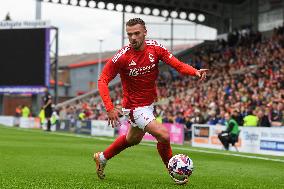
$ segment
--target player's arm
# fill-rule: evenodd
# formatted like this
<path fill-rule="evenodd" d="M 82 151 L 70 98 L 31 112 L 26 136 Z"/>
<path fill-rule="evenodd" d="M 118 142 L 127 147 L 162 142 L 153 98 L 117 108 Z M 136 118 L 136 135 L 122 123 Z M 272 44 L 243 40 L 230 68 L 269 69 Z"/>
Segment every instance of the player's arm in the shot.
<path fill-rule="evenodd" d="M 99 92 L 105 106 L 108 115 L 109 121 L 109 125 L 110 123 L 113 127 L 115 126 L 117 121 L 118 121 L 118 117 L 119 111 L 116 109 L 115 109 L 113 104 L 111 100 L 110 93 L 108 87 L 109 82 L 113 79 L 115 78 L 115 77 L 118 73 L 118 65 L 117 67 L 118 62 L 114 63 L 113 62 L 112 60 L 109 60 L 104 67 L 98 81 L 98 86 Z"/>
<path fill-rule="evenodd" d="M 166 48 L 161 45 L 161 46 L 158 47 L 158 50 L 160 57 L 161 60 L 177 70 L 180 73 L 184 75 L 187 75 L 196 76 L 200 78 L 200 80 L 202 80 L 206 78 L 206 72 L 209 70 L 205 69 L 202 69 L 198 70 L 189 65 L 184 63 L 180 61 L 169 52 Z"/>
<path fill-rule="evenodd" d="M 48 99 L 47 103 L 43 106 L 43 110 L 44 109 L 52 103 L 51 95 L 48 95 L 47 99 L 48 97 Z"/>

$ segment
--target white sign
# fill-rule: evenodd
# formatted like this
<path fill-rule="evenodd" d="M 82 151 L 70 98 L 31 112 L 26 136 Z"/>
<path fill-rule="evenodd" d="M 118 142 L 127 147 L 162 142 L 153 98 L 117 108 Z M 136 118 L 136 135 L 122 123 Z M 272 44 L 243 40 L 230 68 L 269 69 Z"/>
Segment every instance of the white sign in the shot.
<path fill-rule="evenodd" d="M 16 29 L 33 28 L 49 28 L 50 26 L 50 21 L 45 21 L 37 20 L 35 21 L 0 21 L 0 29 Z"/>
<path fill-rule="evenodd" d="M 22 128 L 40 128 L 40 122 L 39 118 L 30 117 L 26 118 L 27 117 L 21 117 L 20 120 L 19 127 Z"/>
<path fill-rule="evenodd" d="M 263 127 L 239 127 L 241 131 L 239 135 L 239 139 L 236 145 L 239 151 L 242 152 L 262 154 L 284 156 L 284 128 L 280 128 L 270 127 L 271 128 Z M 202 147 L 218 149 L 223 149 L 222 145 L 218 138 L 218 133 L 227 128 L 224 126 L 219 126 L 201 125 L 193 124 L 192 141 L 192 146 L 197 147 Z M 231 148 L 229 149 L 235 151 L 235 148 Z"/>
<path fill-rule="evenodd" d="M 15 118 L 12 116 L 0 116 L 0 124 L 3 124 L 5 126 L 9 126 L 10 127 L 14 126 Z"/>
<path fill-rule="evenodd" d="M 108 121 L 98 120 L 93 120 L 91 123 L 92 127 L 91 131 L 91 135 L 96 136 L 106 136 L 113 137 L 114 135 L 114 128 L 113 128 L 110 126 L 108 126 Z"/>
<path fill-rule="evenodd" d="M 22 128 L 32 128 L 32 127 L 31 123 L 30 118 L 21 117 L 20 120 L 20 122 L 19 127 Z"/>
<path fill-rule="evenodd" d="M 262 129 L 260 132 L 260 149 L 262 153 L 267 154 L 271 154 L 271 152 L 276 153 L 276 155 L 282 153 L 283 156 L 284 154 L 284 128 L 262 128 Z"/>

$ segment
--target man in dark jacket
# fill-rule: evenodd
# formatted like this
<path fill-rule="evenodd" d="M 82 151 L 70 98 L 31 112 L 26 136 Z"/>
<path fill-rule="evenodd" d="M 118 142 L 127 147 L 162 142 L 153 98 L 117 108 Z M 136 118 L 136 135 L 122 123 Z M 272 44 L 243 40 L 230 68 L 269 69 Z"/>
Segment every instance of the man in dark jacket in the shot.
<path fill-rule="evenodd" d="M 51 123 L 50 119 L 52 115 L 52 97 L 50 93 L 49 93 L 47 89 L 46 88 L 45 94 L 43 98 L 43 104 L 44 102 L 43 108 L 45 113 L 45 117 L 47 121 L 47 131 L 50 131 L 51 129 Z"/>

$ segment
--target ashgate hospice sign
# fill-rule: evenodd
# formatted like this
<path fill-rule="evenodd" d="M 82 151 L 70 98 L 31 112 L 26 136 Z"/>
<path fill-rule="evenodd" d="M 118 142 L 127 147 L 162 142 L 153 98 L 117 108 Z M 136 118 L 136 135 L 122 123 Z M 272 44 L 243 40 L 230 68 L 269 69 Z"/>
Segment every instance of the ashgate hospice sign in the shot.
<path fill-rule="evenodd" d="M 0 29 L 15 29 L 32 28 L 46 28 L 50 27 L 50 21 L 46 21 L 38 20 L 36 21 L 0 21 Z"/>

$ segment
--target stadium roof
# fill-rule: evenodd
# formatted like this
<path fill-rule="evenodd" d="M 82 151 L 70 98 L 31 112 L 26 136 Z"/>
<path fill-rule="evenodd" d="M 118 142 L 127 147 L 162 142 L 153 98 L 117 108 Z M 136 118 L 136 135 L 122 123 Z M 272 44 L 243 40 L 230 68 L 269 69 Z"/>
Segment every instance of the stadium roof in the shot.
<path fill-rule="evenodd" d="M 244 7 L 252 8 L 257 6 L 258 0 L 191 0 L 123 0 L 101 0 L 97 1 L 91 0 L 41 0 L 39 1 L 75 6 L 94 8 L 103 9 L 120 12 L 124 11 L 127 13 L 132 13 L 165 17 L 187 20 L 205 25 L 216 28 L 222 32 L 228 30 L 228 20 L 233 16 L 232 11 L 235 14 L 242 14 L 242 11 L 246 11 Z"/>

